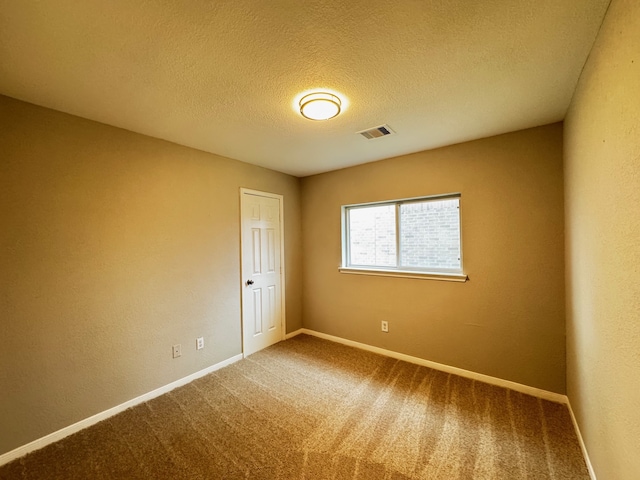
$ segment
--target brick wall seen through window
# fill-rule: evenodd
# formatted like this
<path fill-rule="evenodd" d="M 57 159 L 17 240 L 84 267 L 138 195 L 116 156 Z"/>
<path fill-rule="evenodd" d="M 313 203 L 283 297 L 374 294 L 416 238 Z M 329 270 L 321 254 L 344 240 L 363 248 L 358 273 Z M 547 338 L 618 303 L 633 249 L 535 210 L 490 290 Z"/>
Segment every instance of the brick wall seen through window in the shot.
<path fill-rule="evenodd" d="M 345 207 L 345 216 L 346 266 L 354 266 L 431 271 L 462 272 L 461 241 L 459 203 L 460 197 L 456 195 L 443 198 L 429 198 Z"/>

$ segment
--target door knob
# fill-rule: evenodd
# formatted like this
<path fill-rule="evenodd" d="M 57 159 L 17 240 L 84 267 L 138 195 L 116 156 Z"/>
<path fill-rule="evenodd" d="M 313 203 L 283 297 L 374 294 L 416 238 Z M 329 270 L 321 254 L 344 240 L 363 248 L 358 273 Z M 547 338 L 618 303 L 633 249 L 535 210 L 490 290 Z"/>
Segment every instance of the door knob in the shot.
<path fill-rule="evenodd" d="M 252 280 L 247 280 L 246 282 L 246 286 L 247 284 L 248 286 L 254 284 L 254 281 Z"/>

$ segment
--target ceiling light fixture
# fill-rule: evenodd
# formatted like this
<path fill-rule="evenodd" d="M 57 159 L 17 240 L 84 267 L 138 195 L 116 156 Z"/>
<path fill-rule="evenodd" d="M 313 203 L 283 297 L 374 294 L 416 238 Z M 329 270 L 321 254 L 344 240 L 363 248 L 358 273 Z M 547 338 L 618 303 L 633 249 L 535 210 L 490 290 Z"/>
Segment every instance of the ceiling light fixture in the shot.
<path fill-rule="evenodd" d="M 327 120 L 333 118 L 339 114 L 341 110 L 341 100 L 334 94 L 323 92 L 319 92 L 306 95 L 299 101 L 300 112 L 304 117 L 313 120 Z"/>

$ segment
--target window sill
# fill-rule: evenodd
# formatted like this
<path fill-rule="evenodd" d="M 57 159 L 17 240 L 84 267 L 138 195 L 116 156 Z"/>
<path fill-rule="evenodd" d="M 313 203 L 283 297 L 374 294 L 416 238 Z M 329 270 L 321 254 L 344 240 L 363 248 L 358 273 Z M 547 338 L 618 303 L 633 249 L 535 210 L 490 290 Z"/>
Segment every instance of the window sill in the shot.
<path fill-rule="evenodd" d="M 468 276 L 464 274 L 441 273 L 433 272 L 425 272 L 409 271 L 395 270 L 373 269 L 346 267 L 339 267 L 339 272 L 341 273 L 361 275 L 382 276 L 389 277 L 410 278 L 428 280 L 432 280 L 456 282 L 465 282 L 468 280 Z"/>

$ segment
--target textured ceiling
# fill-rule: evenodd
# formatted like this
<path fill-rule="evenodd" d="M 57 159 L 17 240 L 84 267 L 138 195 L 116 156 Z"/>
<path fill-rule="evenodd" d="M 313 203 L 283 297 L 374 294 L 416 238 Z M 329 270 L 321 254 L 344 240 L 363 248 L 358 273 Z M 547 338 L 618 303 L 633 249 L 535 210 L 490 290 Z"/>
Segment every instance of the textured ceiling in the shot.
<path fill-rule="evenodd" d="M 562 120 L 610 0 L 402 0 L 395 2 L 363 0 L 2 0 L 0 12 L 0 93 L 68 113 L 291 174 L 302 176 Z M 305 91 L 322 88 L 340 93 L 346 105 L 340 117 L 324 122 L 308 121 L 293 109 L 296 99 Z M 388 123 L 398 134 L 368 141 L 355 132 Z"/>

